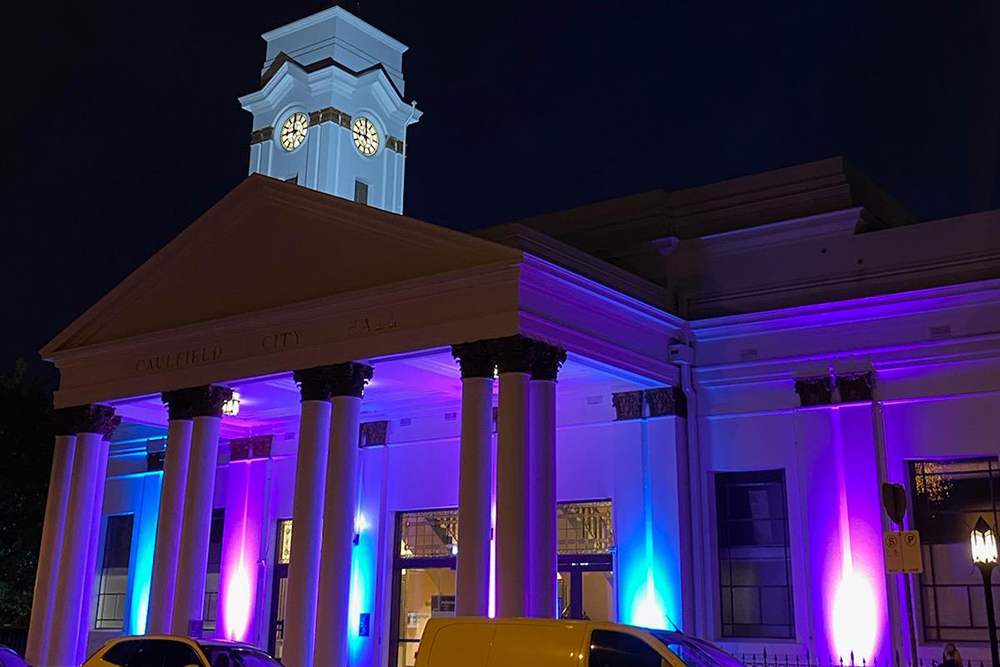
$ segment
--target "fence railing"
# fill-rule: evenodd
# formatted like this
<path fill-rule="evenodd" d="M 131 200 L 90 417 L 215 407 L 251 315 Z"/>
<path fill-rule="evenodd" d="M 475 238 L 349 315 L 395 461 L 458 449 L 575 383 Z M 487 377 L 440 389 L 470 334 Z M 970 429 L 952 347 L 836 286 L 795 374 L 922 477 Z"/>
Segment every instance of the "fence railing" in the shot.
<path fill-rule="evenodd" d="M 21 628 L 16 628 L 0 627 L 0 645 L 5 645 L 17 651 L 19 655 L 23 656 L 26 647 L 27 639 L 27 629 Z"/>
<path fill-rule="evenodd" d="M 747 667 L 878 667 L 878 659 L 874 658 L 869 662 L 863 658 L 858 662 L 852 652 L 847 658 L 833 658 L 823 659 L 810 656 L 808 652 L 804 656 L 796 655 L 784 655 L 770 654 L 765 650 L 760 653 L 743 653 L 735 656 Z M 894 658 L 892 667 L 914 667 L 912 661 L 903 661 L 897 653 Z M 963 660 L 963 667 L 988 667 L 987 661 Z M 927 661 L 920 659 L 916 667 L 938 667 L 941 663 L 936 660 Z"/>

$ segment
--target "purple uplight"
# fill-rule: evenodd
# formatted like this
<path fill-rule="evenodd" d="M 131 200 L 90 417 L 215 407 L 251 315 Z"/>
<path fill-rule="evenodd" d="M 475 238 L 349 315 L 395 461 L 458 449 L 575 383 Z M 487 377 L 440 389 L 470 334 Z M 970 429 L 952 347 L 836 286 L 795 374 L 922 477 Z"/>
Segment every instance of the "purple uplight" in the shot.
<path fill-rule="evenodd" d="M 223 638 L 240 641 L 248 641 L 255 610 L 258 569 L 256 565 L 260 552 L 263 505 L 262 489 L 266 488 L 267 459 L 229 462 L 228 472 L 227 499 L 220 584 L 221 618 L 220 633 Z"/>

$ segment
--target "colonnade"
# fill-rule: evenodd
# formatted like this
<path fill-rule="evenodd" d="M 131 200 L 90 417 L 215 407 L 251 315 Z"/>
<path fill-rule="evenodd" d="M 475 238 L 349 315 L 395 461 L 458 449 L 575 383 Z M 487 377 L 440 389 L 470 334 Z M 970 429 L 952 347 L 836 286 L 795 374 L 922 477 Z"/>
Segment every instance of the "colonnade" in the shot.
<path fill-rule="evenodd" d="M 456 593 L 458 615 L 487 616 L 490 594 L 490 545 L 493 528 L 493 384 L 499 378 L 496 462 L 496 594 L 498 615 L 552 617 L 556 611 L 555 379 L 567 353 L 560 348 L 518 335 L 454 345 L 452 351 L 460 367 L 463 387 L 459 484 L 460 551 L 458 555 Z M 294 371 L 302 399 L 293 504 L 294 522 L 284 630 L 284 663 L 290 667 L 347 664 L 351 564 L 357 496 L 358 437 L 363 389 L 374 373 L 370 365 L 350 362 Z M 97 552 L 110 435 L 119 420 L 109 406 L 87 405 L 60 411 L 27 653 L 29 663 L 43 667 L 67 667 L 84 661 Z M 222 408 L 233 392 L 222 386 L 207 385 L 162 393 L 168 414 L 167 440 L 146 627 L 147 634 L 198 635 L 201 627 Z"/>
<path fill-rule="evenodd" d="M 93 580 L 92 573 L 96 565 L 109 447 L 108 439 L 120 422 L 113 408 L 101 405 L 86 405 L 56 410 L 54 416 L 55 443 L 26 651 L 26 661 L 33 665 L 79 665 L 85 658 Z"/>

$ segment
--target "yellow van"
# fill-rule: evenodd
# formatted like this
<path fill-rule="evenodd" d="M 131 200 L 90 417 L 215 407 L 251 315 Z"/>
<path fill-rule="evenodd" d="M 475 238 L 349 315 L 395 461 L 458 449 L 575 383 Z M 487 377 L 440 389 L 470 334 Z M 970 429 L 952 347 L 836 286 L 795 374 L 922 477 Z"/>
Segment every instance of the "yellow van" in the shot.
<path fill-rule="evenodd" d="M 415 667 L 744 667 L 738 660 L 709 642 L 675 632 L 652 630 L 611 623 L 569 620 L 461 618 L 436 618 L 428 621 L 420 641 Z"/>

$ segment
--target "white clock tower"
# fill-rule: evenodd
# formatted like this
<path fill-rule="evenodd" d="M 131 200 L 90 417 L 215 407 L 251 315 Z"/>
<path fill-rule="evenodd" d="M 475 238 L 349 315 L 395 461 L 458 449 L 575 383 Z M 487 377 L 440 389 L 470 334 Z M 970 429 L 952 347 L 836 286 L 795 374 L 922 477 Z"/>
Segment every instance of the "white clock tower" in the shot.
<path fill-rule="evenodd" d="M 260 173 L 397 213 L 402 213 L 407 127 L 418 120 L 422 113 L 403 99 L 402 54 L 408 47 L 337 6 L 263 34 L 267 47 L 260 90 L 240 98 L 241 105 L 254 116 L 250 158 L 250 173 Z"/>

